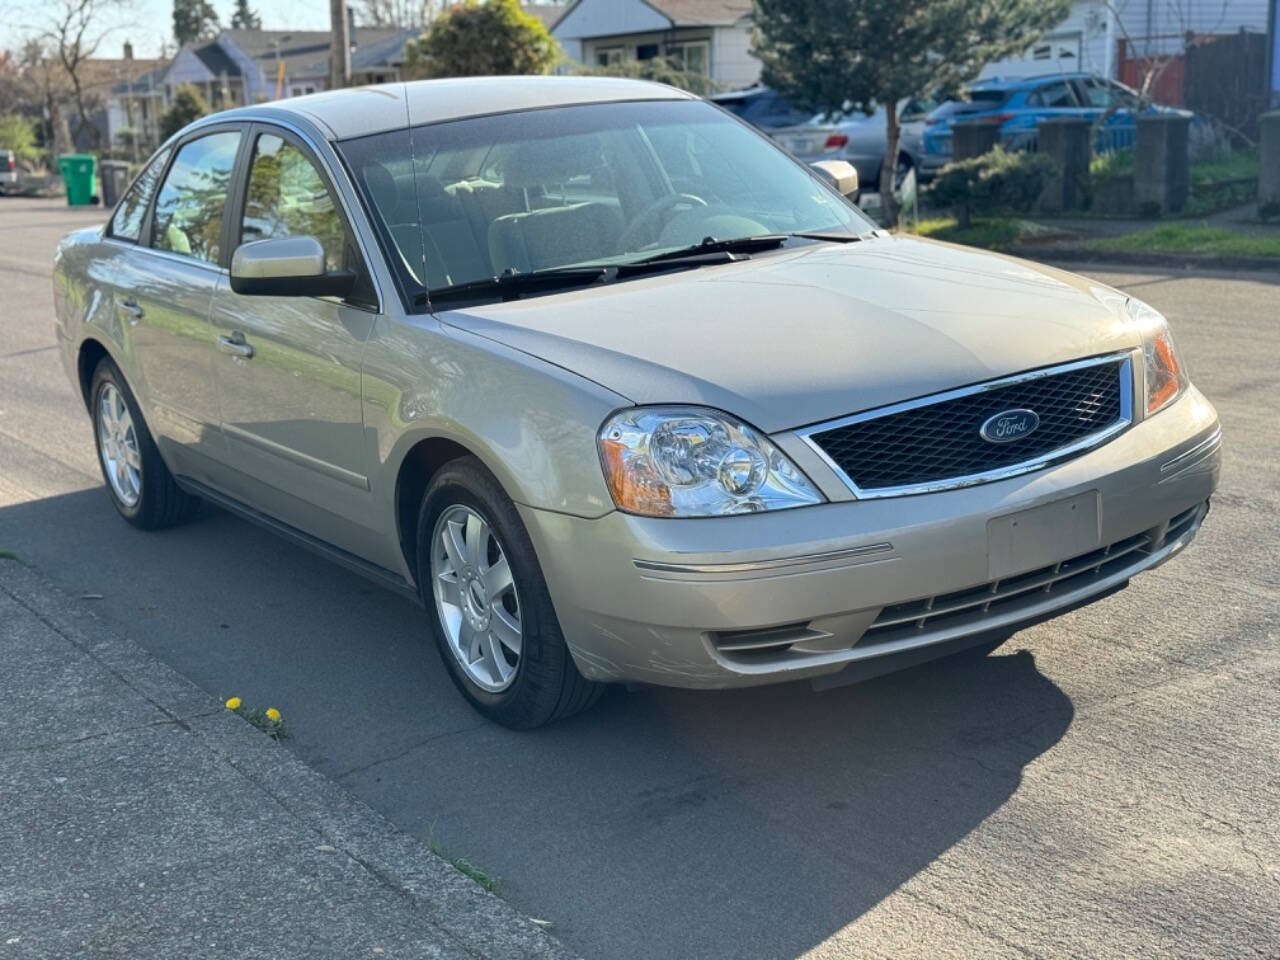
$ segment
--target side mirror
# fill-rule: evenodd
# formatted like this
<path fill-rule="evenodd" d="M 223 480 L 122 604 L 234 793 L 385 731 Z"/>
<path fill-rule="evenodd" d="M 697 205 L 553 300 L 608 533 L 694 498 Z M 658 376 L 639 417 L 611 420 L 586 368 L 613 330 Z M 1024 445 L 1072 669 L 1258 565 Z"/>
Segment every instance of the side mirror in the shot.
<path fill-rule="evenodd" d="M 811 165 L 818 174 L 843 196 L 853 198 L 858 194 L 859 188 L 857 171 L 848 161 L 838 160 L 823 160 L 813 162 Z"/>
<path fill-rule="evenodd" d="M 244 243 L 235 250 L 231 264 L 230 285 L 235 293 L 248 295 L 316 297 L 321 296 L 343 297 L 351 293 L 356 281 L 356 274 L 352 271 L 326 272 L 324 248 L 314 236 L 297 236 L 265 239 Z"/>

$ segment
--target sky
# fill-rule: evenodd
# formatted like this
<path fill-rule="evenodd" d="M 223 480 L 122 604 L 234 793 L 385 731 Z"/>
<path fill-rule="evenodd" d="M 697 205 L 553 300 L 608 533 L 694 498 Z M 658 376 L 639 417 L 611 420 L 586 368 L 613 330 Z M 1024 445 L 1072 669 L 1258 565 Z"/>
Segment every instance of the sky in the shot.
<path fill-rule="evenodd" d="M 125 40 L 132 42 L 136 58 L 160 57 L 162 44 L 167 43 L 170 56 L 174 51 L 172 32 L 172 0 L 133 0 L 123 14 L 115 17 L 116 24 L 105 21 L 103 26 L 113 28 L 96 54 L 102 57 L 120 57 Z M 324 30 L 329 26 L 329 0 L 250 0 L 250 7 L 259 13 L 264 29 Z M 0 49 L 19 49 L 24 35 L 30 33 L 43 16 L 38 5 L 16 0 L 0 0 Z M 222 24 L 228 26 L 234 7 L 233 0 L 211 0 Z"/>

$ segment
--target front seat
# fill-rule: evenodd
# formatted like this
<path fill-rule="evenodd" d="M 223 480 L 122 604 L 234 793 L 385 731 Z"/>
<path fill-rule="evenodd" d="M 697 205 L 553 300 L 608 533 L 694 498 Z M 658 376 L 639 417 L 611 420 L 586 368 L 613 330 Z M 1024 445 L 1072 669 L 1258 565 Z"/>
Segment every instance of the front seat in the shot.
<path fill-rule="evenodd" d="M 497 217 L 488 229 L 488 246 L 494 272 L 500 274 L 508 270 L 524 272 L 594 260 L 614 252 L 623 227 L 621 214 L 614 206 L 600 202 L 581 202 L 541 208 Z M 571 180 L 590 174 L 589 151 L 574 150 L 563 140 L 536 140 L 522 143 L 505 165 L 504 187 L 532 192 L 548 187 L 553 194 Z"/>

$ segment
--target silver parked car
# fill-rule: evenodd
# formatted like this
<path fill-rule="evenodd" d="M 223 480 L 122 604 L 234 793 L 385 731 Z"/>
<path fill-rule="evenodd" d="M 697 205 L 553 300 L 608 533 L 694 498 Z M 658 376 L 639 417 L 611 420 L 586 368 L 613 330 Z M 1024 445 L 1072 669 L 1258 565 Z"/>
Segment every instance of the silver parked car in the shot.
<path fill-rule="evenodd" d="M 881 170 L 887 149 L 886 113 L 884 105 L 868 113 L 853 108 L 829 114 L 821 113 L 800 124 L 767 131 L 778 143 L 802 161 L 845 160 L 855 167 L 860 183 L 866 188 L 879 190 Z M 907 173 L 913 169 L 920 173 L 924 151 L 923 140 L 926 116 L 937 106 L 933 101 L 910 97 L 899 102 L 899 147 L 894 186 L 900 185 Z"/>
<path fill-rule="evenodd" d="M 422 600 L 430 630 L 458 687 L 483 713 L 508 726 L 531 727 L 586 707 L 609 681 L 717 688 L 799 679 L 830 685 L 963 646 L 991 647 L 1020 627 L 1106 595 L 1180 550 L 1196 535 L 1219 475 L 1219 426 L 1213 407 L 1189 382 L 1166 321 L 1148 306 L 1098 283 L 1030 263 L 878 231 L 838 191 L 745 124 L 698 99 L 665 87 L 620 79 L 523 77 L 434 81 L 327 93 L 209 116 L 179 133 L 152 158 L 104 227 L 70 233 L 55 255 L 56 333 L 68 374 L 89 408 L 108 492 L 122 517 L 147 530 L 189 519 L 202 499 L 229 508 Z"/>

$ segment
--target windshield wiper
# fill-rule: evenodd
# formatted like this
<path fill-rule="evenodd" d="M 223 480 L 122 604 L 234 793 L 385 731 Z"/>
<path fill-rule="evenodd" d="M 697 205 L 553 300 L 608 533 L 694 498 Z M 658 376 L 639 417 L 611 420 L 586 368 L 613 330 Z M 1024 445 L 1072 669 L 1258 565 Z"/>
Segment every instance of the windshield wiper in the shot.
<path fill-rule="evenodd" d="M 550 268 L 523 273 L 511 270 L 499 275 L 430 289 L 417 297 L 419 305 L 447 302 L 453 300 L 518 299 L 529 294 L 551 293 L 559 290 L 604 283 L 671 270 L 685 269 L 748 260 L 750 255 L 728 252 L 715 246 L 691 248 L 697 252 L 666 255 L 626 263 Z M 778 242 L 772 238 L 772 246 Z"/>
<path fill-rule="evenodd" d="M 785 234 L 763 234 L 720 240 L 709 236 L 696 244 L 652 255 L 632 262 L 627 265 L 655 263 L 688 258 L 710 253 L 747 253 L 752 251 L 770 249 L 783 245 L 790 238 Z"/>
<path fill-rule="evenodd" d="M 613 270 L 607 266 L 550 268 L 527 272 L 505 271 L 500 275 L 428 289 L 425 296 L 433 303 L 450 300 L 498 297 L 505 300 L 516 299 L 525 294 L 545 292 L 599 282 L 610 276 Z"/>
<path fill-rule="evenodd" d="M 789 234 L 789 236 L 815 240 L 842 243 L 848 243 L 864 240 L 864 235 L 836 232 L 810 231 L 799 231 Z"/>
<path fill-rule="evenodd" d="M 585 265 L 550 268 L 527 272 L 510 269 L 499 275 L 430 289 L 419 295 L 420 300 L 435 303 L 457 300 L 479 300 L 493 298 L 513 300 L 528 294 L 548 293 L 561 289 L 604 283 L 668 269 L 677 269 L 735 262 L 751 259 L 746 251 L 766 249 L 781 246 L 791 237 L 785 234 L 767 234 L 720 240 L 709 237 L 697 244 L 618 264 Z"/>

